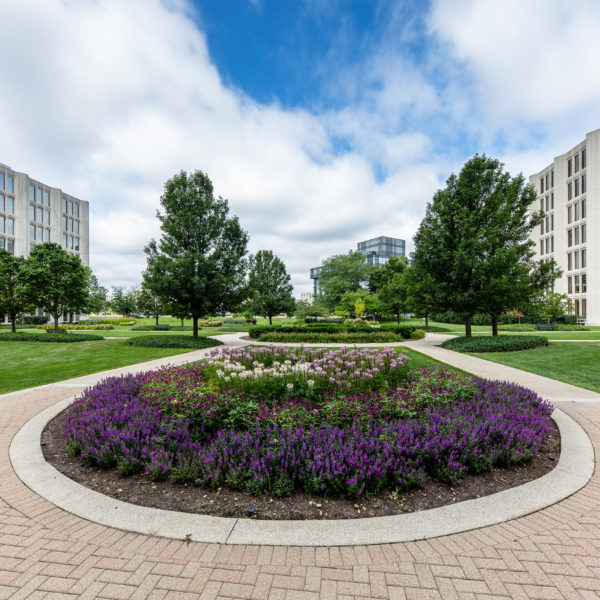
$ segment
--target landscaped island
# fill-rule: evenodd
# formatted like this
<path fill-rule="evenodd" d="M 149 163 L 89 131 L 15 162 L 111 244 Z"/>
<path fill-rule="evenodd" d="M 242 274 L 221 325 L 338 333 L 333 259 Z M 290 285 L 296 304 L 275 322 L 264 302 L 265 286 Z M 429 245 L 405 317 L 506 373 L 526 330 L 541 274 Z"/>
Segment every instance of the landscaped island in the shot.
<path fill-rule="evenodd" d="M 108 379 L 88 390 L 67 410 L 63 431 L 71 454 L 81 456 L 86 465 L 107 468 L 116 467 L 122 476 L 143 474 L 154 481 L 165 481 L 214 490 L 224 487 L 244 493 L 285 497 L 295 493 L 314 494 L 316 500 L 325 496 L 359 499 L 385 490 L 393 494 L 432 482 L 455 483 L 468 474 L 489 471 L 495 466 L 522 464 L 537 454 L 552 431 L 551 407 L 534 393 L 516 385 L 487 381 L 441 368 L 409 370 L 407 354 L 390 349 L 293 349 L 288 348 L 213 349 L 208 363 L 194 363 L 125 377 Z"/>

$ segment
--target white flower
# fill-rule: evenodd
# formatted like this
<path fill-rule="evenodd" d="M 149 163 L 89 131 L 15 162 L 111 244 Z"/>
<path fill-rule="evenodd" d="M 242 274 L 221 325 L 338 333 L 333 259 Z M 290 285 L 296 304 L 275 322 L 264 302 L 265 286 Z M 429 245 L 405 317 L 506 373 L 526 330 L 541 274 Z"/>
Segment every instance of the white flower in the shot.
<path fill-rule="evenodd" d="M 315 380 L 309 380 L 308 379 L 307 384 L 309 388 L 313 388 L 315 382 L 313 381 Z"/>
<path fill-rule="evenodd" d="M 289 383 L 286 385 L 287 389 L 291 391 L 293 389 L 294 385 L 293 383 Z"/>

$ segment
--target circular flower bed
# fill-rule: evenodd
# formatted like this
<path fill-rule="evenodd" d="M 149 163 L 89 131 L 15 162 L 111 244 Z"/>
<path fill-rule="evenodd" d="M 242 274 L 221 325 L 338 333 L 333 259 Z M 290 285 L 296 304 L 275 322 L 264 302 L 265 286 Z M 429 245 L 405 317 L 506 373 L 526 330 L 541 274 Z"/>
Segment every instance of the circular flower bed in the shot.
<path fill-rule="evenodd" d="M 107 379 L 84 393 L 68 410 L 64 431 L 71 453 L 80 454 L 88 464 L 117 468 L 124 476 L 144 471 L 152 478 L 191 483 L 214 488 L 224 485 L 258 494 L 264 491 L 283 497 L 300 488 L 310 493 L 358 496 L 384 489 L 398 490 L 421 485 L 428 477 L 452 483 L 468 472 L 483 472 L 497 465 L 508 465 L 531 459 L 551 431 L 550 406 L 531 391 L 512 384 L 483 380 L 443 369 L 409 369 L 407 355 L 393 350 L 315 350 L 272 348 L 237 350 L 214 350 L 207 364 L 194 363 L 131 376 Z"/>

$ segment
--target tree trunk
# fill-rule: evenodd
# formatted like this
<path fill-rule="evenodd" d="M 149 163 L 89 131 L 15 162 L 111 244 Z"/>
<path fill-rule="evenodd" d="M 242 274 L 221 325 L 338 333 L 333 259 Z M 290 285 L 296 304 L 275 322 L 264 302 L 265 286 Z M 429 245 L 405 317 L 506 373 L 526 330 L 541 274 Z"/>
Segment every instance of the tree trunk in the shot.
<path fill-rule="evenodd" d="M 157 328 L 158 328 L 159 322 L 159 315 L 157 314 L 155 314 L 155 323 Z"/>
<path fill-rule="evenodd" d="M 53 314 L 54 320 L 54 331 L 55 333 L 59 333 L 59 326 L 58 322 L 59 316 L 58 314 L 54 315 Z"/>
<path fill-rule="evenodd" d="M 10 316 L 11 322 L 11 331 L 12 333 L 16 333 L 16 313 L 12 313 L 8 316 Z"/>
<path fill-rule="evenodd" d="M 184 319 L 182 316 L 181 321 L 181 326 L 183 329 L 184 325 Z"/>
<path fill-rule="evenodd" d="M 426 313 L 425 316 L 425 327 L 427 328 L 429 327 L 428 322 L 428 313 Z"/>
<path fill-rule="evenodd" d="M 198 316 L 194 315 L 192 318 L 193 320 L 193 336 L 194 338 L 198 338 Z"/>
<path fill-rule="evenodd" d="M 272 317 L 269 313 L 268 317 L 269 319 L 269 325 L 272 325 Z"/>
<path fill-rule="evenodd" d="M 466 317 L 465 322 L 465 335 L 466 337 L 470 337 L 472 336 L 471 319 L 471 315 L 470 315 Z"/>
<path fill-rule="evenodd" d="M 492 315 L 492 336 L 498 336 L 498 319 L 497 315 Z"/>
<path fill-rule="evenodd" d="M 400 314 L 398 313 L 396 314 L 397 318 L 397 323 L 399 326 L 400 320 Z"/>

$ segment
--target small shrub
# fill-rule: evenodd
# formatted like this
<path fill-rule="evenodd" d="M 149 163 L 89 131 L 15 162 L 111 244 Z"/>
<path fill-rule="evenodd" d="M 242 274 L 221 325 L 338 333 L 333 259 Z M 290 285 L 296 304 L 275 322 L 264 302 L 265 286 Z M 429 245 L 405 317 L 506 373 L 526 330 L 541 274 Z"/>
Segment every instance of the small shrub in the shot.
<path fill-rule="evenodd" d="M 44 315 L 24 315 L 22 319 L 23 324 L 36 325 L 40 325 L 48 323 L 49 317 Z"/>
<path fill-rule="evenodd" d="M 75 325 L 71 324 L 64 324 L 59 327 L 59 330 L 63 331 L 68 330 L 110 330 L 114 329 L 114 325 L 102 324 L 101 325 L 95 324 L 79 324 Z M 36 329 L 50 330 L 54 330 L 54 325 L 48 324 L 50 325 L 38 325 Z"/>
<path fill-rule="evenodd" d="M 182 348 L 199 349 L 212 347 L 222 345 L 222 342 L 204 337 L 193 338 L 192 336 L 174 335 L 149 335 L 132 338 L 125 341 L 128 345 L 149 347 L 170 348 Z"/>
<path fill-rule="evenodd" d="M 198 326 L 201 327 L 205 328 L 214 327 L 219 327 L 223 326 L 223 321 L 215 320 L 203 320 L 198 322 Z"/>
<path fill-rule="evenodd" d="M 442 343 L 442 347 L 452 350 L 463 352 L 475 353 L 480 352 L 505 352 L 526 350 L 548 345 L 548 339 L 542 336 L 514 335 L 516 336 L 484 336 L 468 337 L 462 336 L 449 339 Z"/>
<path fill-rule="evenodd" d="M 44 332 L 24 332 L 8 333 L 0 332 L 0 341 L 25 342 L 56 342 L 69 343 L 76 342 L 99 341 L 105 340 L 102 336 L 91 334 L 60 333 Z"/>

